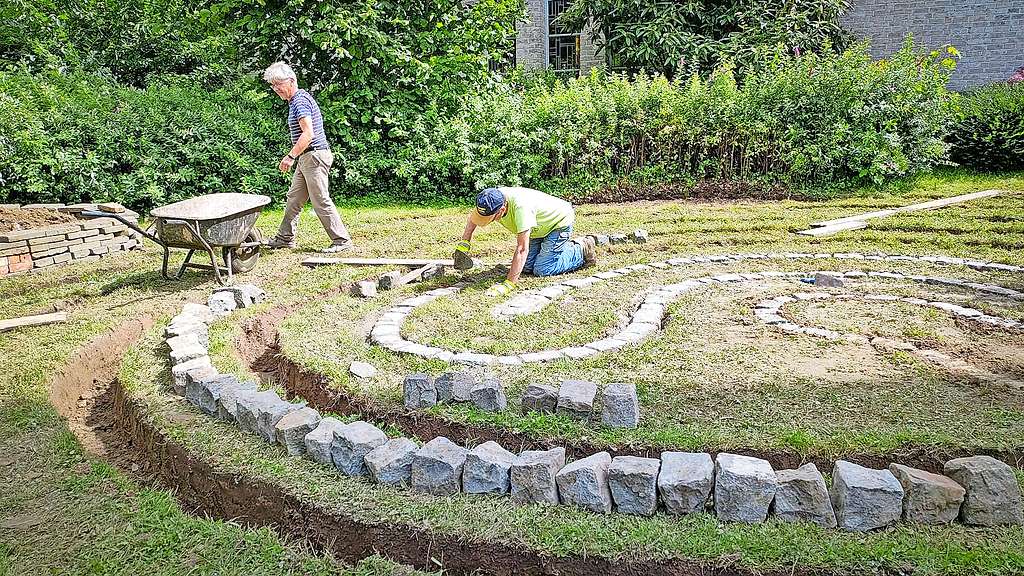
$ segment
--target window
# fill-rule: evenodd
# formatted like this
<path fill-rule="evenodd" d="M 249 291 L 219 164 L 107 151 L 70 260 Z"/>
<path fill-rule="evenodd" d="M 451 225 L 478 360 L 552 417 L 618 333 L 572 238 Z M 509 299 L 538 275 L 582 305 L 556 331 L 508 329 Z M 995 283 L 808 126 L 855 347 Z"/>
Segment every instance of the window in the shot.
<path fill-rule="evenodd" d="M 556 72 L 577 75 L 580 70 L 580 33 L 564 27 L 557 22 L 557 18 L 569 7 L 571 0 L 547 0 L 548 66 Z"/>

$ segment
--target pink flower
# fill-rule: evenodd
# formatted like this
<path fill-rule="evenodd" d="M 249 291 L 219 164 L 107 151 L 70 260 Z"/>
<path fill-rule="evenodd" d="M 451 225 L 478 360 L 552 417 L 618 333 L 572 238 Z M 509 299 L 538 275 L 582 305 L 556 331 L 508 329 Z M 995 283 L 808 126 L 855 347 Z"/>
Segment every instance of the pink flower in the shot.
<path fill-rule="evenodd" d="M 1013 83 L 1024 82 L 1024 66 L 1022 66 L 1016 70 L 1013 75 L 1011 75 L 1007 82 L 1013 84 Z"/>

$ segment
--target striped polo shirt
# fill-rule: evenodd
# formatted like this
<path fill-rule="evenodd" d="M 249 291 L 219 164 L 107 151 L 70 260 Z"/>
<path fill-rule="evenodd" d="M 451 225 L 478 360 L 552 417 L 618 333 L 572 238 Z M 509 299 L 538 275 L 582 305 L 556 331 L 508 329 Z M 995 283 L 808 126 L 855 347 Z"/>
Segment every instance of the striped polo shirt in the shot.
<path fill-rule="evenodd" d="M 317 150 L 329 148 L 324 131 L 322 115 L 319 106 L 310 94 L 305 89 L 299 89 L 289 101 L 288 125 L 292 144 L 295 144 L 302 132 L 299 122 L 302 117 L 310 117 L 313 129 L 313 138 L 307 150 Z"/>

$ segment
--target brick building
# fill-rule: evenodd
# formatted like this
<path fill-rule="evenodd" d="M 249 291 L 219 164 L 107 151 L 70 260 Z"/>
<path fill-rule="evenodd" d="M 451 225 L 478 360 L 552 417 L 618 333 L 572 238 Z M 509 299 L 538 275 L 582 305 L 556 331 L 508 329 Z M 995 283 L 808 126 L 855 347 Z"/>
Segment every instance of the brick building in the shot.
<path fill-rule="evenodd" d="M 921 45 L 934 48 L 952 43 L 961 52 L 962 58 L 951 81 L 951 88 L 963 88 L 1005 80 L 1019 67 L 1024 65 L 1024 0 L 852 0 L 851 7 L 842 19 L 843 25 L 858 36 L 870 39 L 873 56 L 882 57 L 897 50 L 909 31 Z M 527 68 L 548 67 L 570 74 L 604 64 L 604 55 L 598 55 L 588 35 L 558 28 L 553 22 L 572 0 L 526 0 L 528 18 L 517 26 L 515 62 Z"/>

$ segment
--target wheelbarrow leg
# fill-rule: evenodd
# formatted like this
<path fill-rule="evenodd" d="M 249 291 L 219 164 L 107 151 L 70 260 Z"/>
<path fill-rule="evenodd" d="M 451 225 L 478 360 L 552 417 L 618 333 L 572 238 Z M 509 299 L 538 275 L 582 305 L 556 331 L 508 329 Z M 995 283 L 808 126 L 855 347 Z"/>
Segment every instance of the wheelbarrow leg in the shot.
<path fill-rule="evenodd" d="M 225 283 L 221 273 L 221 268 L 217 261 L 215 253 L 213 249 L 205 239 L 198 233 L 198 224 L 195 236 L 202 244 L 206 250 L 211 260 L 211 266 L 218 284 L 223 286 Z M 230 267 L 228 273 L 228 279 L 230 282 Z"/>
<path fill-rule="evenodd" d="M 193 255 L 196 250 L 190 249 L 187 254 L 177 273 L 173 278 L 175 280 L 180 280 L 182 277 L 185 270 L 188 266 Z"/>

